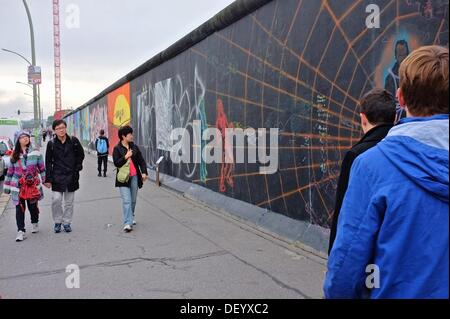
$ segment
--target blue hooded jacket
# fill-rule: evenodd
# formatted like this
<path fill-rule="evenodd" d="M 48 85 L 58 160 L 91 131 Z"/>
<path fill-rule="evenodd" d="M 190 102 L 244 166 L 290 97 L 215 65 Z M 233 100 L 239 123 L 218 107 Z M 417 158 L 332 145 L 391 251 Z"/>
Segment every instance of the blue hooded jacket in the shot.
<path fill-rule="evenodd" d="M 336 240 L 328 260 L 328 269 L 324 285 L 325 298 L 449 298 L 449 119 L 448 115 L 438 115 L 425 118 L 405 118 L 388 133 L 387 137 L 376 146 L 358 157 L 352 166 L 349 184 L 340 213 Z"/>

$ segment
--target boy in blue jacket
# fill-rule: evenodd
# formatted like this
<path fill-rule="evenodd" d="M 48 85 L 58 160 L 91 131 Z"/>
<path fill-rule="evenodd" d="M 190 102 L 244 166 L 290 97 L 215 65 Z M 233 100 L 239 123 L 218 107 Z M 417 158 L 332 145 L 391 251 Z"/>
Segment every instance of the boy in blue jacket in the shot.
<path fill-rule="evenodd" d="M 449 298 L 449 291 L 449 241 L 449 115 L 448 49 L 440 46 L 425 46 L 411 53 L 402 63 L 399 70 L 400 86 L 397 94 L 400 103 L 408 115 L 389 131 L 387 137 L 376 146 L 358 157 L 352 166 L 349 184 L 339 216 L 337 236 L 328 261 L 328 269 L 324 285 L 325 298 Z"/>

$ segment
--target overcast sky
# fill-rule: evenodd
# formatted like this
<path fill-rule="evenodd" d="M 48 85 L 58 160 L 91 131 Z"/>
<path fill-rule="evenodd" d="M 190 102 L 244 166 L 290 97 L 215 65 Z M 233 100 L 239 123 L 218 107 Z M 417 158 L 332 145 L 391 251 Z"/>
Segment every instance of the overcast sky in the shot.
<path fill-rule="evenodd" d="M 229 0 L 60 0 L 61 54 L 62 74 L 62 108 L 75 108 L 83 104 L 120 78 L 175 42 L 206 21 L 234 1 Z M 54 113 L 53 23 L 52 0 L 27 0 L 33 20 L 36 48 L 36 64 L 42 67 L 41 103 L 45 117 Z M 16 84 L 16 81 L 27 82 L 27 62 L 14 55 L 0 50 L 0 117 L 17 117 L 17 108 L 24 112 L 33 112 L 32 97 L 24 94 L 32 94 L 32 90 L 23 85 Z M 31 61 L 31 51 L 28 21 L 22 0 L 0 0 L 0 47 L 18 52 Z M 21 114 L 21 120 L 32 119 L 33 114 Z M 76 26 L 76 11 L 79 11 L 79 27 Z"/>

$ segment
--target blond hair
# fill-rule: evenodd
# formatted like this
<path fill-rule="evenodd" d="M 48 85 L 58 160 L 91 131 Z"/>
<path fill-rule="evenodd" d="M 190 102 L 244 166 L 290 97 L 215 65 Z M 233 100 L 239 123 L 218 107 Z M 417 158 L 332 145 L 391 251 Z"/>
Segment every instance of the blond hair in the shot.
<path fill-rule="evenodd" d="M 448 66 L 449 53 L 448 49 L 443 47 L 434 45 L 435 46 L 424 46 L 414 51 L 401 63 L 399 71 L 400 83 L 400 87 L 406 105 L 412 116 L 430 116 L 436 114 L 449 114 L 449 64 Z"/>

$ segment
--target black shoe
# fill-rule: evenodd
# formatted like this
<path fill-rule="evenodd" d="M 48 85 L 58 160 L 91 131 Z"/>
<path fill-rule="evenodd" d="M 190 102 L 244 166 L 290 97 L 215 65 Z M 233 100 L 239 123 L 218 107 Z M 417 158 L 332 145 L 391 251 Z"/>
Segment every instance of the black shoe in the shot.
<path fill-rule="evenodd" d="M 67 234 L 68 233 L 72 232 L 71 225 L 69 224 L 65 224 L 64 226 L 63 224 L 64 230 Z"/>
<path fill-rule="evenodd" d="M 98 173 L 98 177 L 101 177 L 101 173 Z"/>
<path fill-rule="evenodd" d="M 103 177 L 108 177 L 106 175 L 106 171 L 103 175 Z"/>
<path fill-rule="evenodd" d="M 61 231 L 61 224 L 59 223 L 55 223 L 54 228 L 54 232 L 56 233 L 60 233 Z"/>

